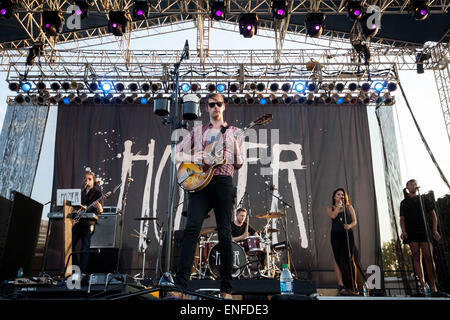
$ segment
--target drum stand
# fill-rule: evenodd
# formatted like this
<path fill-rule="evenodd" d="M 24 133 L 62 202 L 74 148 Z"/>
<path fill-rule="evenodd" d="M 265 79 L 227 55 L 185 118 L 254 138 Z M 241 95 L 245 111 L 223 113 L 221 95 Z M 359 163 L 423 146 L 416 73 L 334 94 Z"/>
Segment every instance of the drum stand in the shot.
<path fill-rule="evenodd" d="M 136 234 L 137 232 L 137 235 L 133 234 L 130 235 L 144 240 L 146 244 L 148 246 L 144 248 L 144 246 L 142 245 L 139 251 L 143 253 L 142 264 L 142 272 L 141 272 L 137 274 L 133 277 L 136 280 L 143 280 L 147 278 L 147 277 L 145 274 L 145 264 L 146 252 L 147 248 L 151 242 L 151 239 L 149 238 L 144 234 L 139 232 L 135 229 L 134 230 Z"/>
<path fill-rule="evenodd" d="M 277 254 L 273 254 L 272 252 L 271 243 L 272 243 L 271 239 L 272 237 L 270 233 L 270 236 L 268 230 L 271 223 L 271 219 L 268 219 L 268 221 L 265 227 L 264 226 L 265 234 L 264 241 L 266 245 L 265 248 L 266 257 L 265 258 L 265 265 L 264 269 L 259 272 L 258 275 L 262 277 L 271 278 L 275 278 L 277 274 L 281 272 L 279 268 L 277 266 L 275 262 L 275 258 L 277 258 Z"/>

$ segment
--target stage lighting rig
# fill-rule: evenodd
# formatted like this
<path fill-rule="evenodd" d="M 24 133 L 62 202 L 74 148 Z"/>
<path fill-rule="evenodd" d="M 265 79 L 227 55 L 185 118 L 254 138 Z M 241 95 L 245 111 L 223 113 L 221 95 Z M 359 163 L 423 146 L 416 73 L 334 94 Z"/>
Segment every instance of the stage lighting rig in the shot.
<path fill-rule="evenodd" d="M 411 2 L 411 14 L 413 15 L 416 20 L 423 20 L 427 19 L 430 14 L 430 9 L 428 4 L 428 0 L 416 0 Z"/>
<path fill-rule="evenodd" d="M 353 21 L 361 19 L 363 15 L 364 9 L 362 5 L 360 0 L 350 0 L 347 2 L 347 6 L 348 16 Z"/>
<path fill-rule="evenodd" d="M 287 15 L 288 11 L 286 1 L 273 0 L 272 3 L 272 13 L 274 18 L 279 20 L 284 19 Z"/>
<path fill-rule="evenodd" d="M 45 33 L 49 36 L 51 36 L 56 37 L 62 31 L 64 23 L 64 17 L 63 17 L 61 12 L 59 11 L 44 11 L 42 14 L 42 27 Z"/>
<path fill-rule="evenodd" d="M 250 38 L 254 36 L 257 32 L 257 28 L 258 18 L 256 14 L 254 13 L 244 13 L 240 15 L 239 20 L 239 26 L 240 34 L 241 34 L 246 38 Z"/>
<path fill-rule="evenodd" d="M 109 14 L 108 31 L 116 36 L 121 36 L 128 31 L 128 20 L 123 11 L 110 11 Z"/>
<path fill-rule="evenodd" d="M 221 20 L 225 19 L 226 11 L 225 0 L 213 0 L 211 1 L 210 2 L 211 14 L 211 18 L 214 20 Z"/>
<path fill-rule="evenodd" d="M 326 17 L 323 13 L 315 12 L 309 12 L 306 16 L 305 21 L 305 25 L 307 34 L 312 37 L 320 37 L 320 36 L 323 32 L 324 26 L 324 22 Z"/>
<path fill-rule="evenodd" d="M 0 17 L 10 18 L 11 16 L 15 14 L 17 7 L 16 3 L 10 0 L 3 0 L 5 1 L 0 1 Z"/>
<path fill-rule="evenodd" d="M 149 6 L 147 2 L 148 1 L 135 1 L 132 11 L 132 14 L 133 20 L 143 20 L 148 18 L 149 10 Z"/>
<path fill-rule="evenodd" d="M 82 20 L 87 18 L 89 13 L 89 7 L 93 5 L 93 1 L 91 0 L 90 1 L 84 0 L 76 0 L 75 2 L 74 0 L 74 5 L 78 6 L 78 8 L 75 12 L 76 15 L 80 16 L 80 17 Z"/>

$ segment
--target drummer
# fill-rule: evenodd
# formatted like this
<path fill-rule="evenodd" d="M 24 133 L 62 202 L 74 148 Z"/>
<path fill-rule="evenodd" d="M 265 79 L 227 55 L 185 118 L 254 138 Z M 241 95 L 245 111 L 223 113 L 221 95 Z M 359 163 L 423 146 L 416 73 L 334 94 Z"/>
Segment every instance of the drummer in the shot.
<path fill-rule="evenodd" d="M 247 222 L 245 221 L 247 217 L 247 210 L 244 208 L 238 208 L 235 215 L 235 218 L 232 224 L 232 240 L 236 242 L 238 242 L 246 239 L 247 237 L 252 236 L 258 236 L 258 234 L 255 229 L 251 227 L 251 225 L 248 226 L 248 232 L 246 232 L 246 228 Z"/>

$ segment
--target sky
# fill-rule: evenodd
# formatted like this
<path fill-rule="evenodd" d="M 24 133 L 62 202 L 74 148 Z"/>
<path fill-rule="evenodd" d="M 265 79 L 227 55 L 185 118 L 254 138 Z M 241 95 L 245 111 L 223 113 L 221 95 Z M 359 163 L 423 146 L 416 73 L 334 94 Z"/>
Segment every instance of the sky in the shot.
<path fill-rule="evenodd" d="M 412 110 L 435 157 L 446 177 L 450 179 L 450 145 L 446 130 L 433 72 L 428 70 L 423 74 L 418 74 L 414 71 L 400 71 L 399 76 Z M 421 140 L 399 89 L 394 92 L 397 104 L 393 106 L 401 170 L 401 179 L 405 184 L 408 179 L 415 178 L 418 182 L 423 193 L 433 189 L 436 199 L 450 193 L 448 187 L 444 184 L 430 158 Z M 50 201 L 51 197 L 53 176 L 54 148 L 56 128 L 57 108 L 52 106 L 50 110 L 41 153 L 32 194 L 33 199 L 44 204 Z M 391 234 L 384 183 L 383 170 L 383 161 L 379 139 L 378 127 L 373 107 L 368 108 L 369 127 L 371 135 L 374 139 L 372 149 L 374 174 L 380 222 L 381 238 L 382 242 L 390 240 Z M 275 39 L 257 36 L 251 38 L 244 38 L 237 32 L 211 29 L 210 40 L 210 50 L 275 49 Z M 130 48 L 136 50 L 182 50 L 187 39 L 192 51 L 196 46 L 196 29 L 166 33 L 150 37 L 131 40 Z M 6 108 L 6 98 L 11 93 L 6 82 L 6 72 L 1 72 L 0 77 L 0 123 L 2 127 Z M 314 46 L 286 40 L 283 49 L 301 49 L 314 48 Z M 117 44 L 113 44 L 91 47 L 85 49 L 117 49 Z M 47 216 L 51 206 L 45 205 L 43 212 L 43 219 Z"/>

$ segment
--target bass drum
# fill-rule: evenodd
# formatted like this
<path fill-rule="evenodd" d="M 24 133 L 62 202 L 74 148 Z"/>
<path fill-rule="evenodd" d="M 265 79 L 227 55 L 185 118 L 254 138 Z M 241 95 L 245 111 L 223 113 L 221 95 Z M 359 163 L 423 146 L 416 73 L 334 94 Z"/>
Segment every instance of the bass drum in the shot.
<path fill-rule="evenodd" d="M 232 242 L 233 268 L 232 277 L 235 278 L 239 277 L 247 264 L 247 258 L 244 249 L 239 245 L 235 242 Z M 220 269 L 221 261 L 220 257 L 219 244 L 216 244 L 211 250 L 209 254 L 208 260 L 209 264 L 209 269 L 213 277 L 217 279 L 220 275 Z"/>

